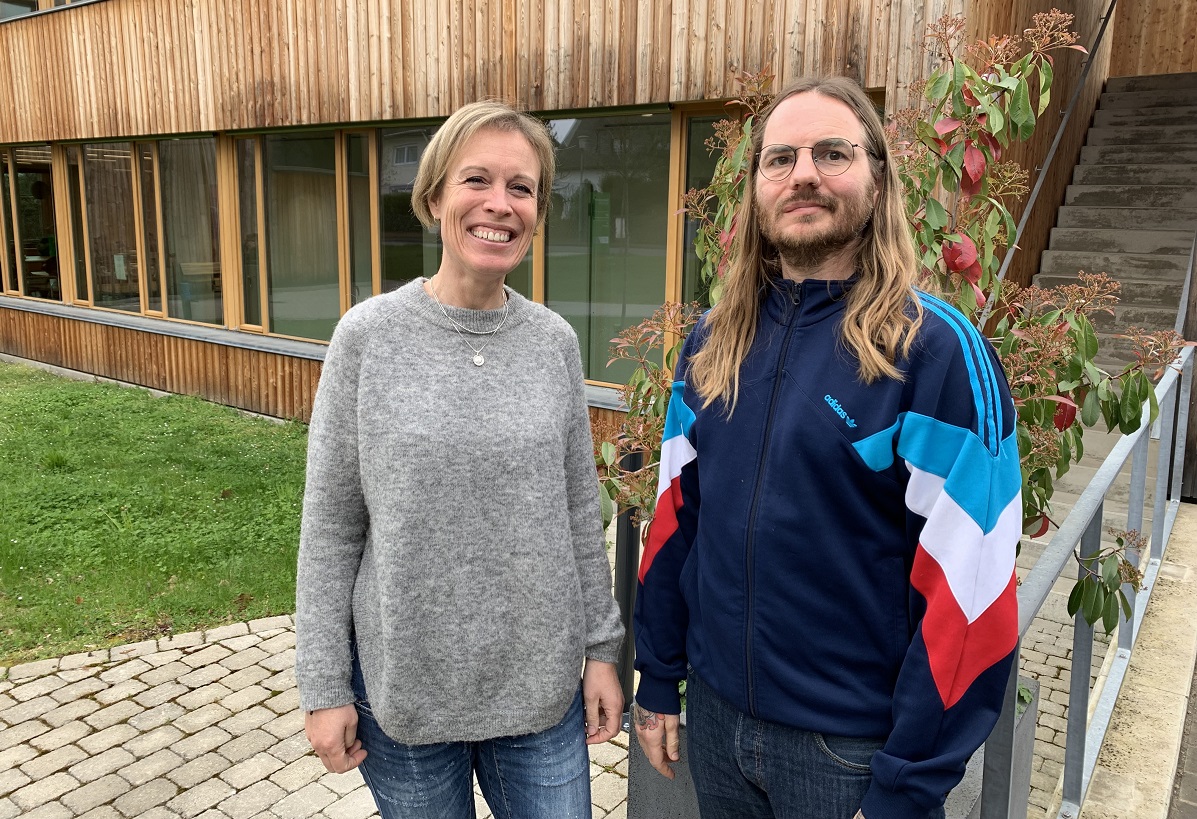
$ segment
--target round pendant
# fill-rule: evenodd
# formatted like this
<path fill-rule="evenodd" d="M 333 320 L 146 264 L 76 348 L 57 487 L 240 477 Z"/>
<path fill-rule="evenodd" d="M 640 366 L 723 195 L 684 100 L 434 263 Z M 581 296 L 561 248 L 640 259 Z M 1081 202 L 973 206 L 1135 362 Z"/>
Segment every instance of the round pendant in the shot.
<path fill-rule="evenodd" d="M 481 366 L 485 363 L 485 359 L 481 353 L 476 353 L 473 357 L 473 363 L 477 366 Z"/>

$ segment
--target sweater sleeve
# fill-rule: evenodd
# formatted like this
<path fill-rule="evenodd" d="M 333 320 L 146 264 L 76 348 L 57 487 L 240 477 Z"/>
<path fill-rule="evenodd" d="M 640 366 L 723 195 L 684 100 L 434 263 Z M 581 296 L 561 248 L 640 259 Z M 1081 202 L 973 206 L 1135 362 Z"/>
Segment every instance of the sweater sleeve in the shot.
<path fill-rule="evenodd" d="M 689 621 L 688 610 L 681 591 L 680 574 L 692 547 L 697 526 L 699 492 L 694 431 L 695 414 L 687 402 L 686 384 L 682 376 L 696 333 L 692 333 L 683 347 L 668 407 L 662 443 L 656 507 L 640 563 L 634 625 L 636 648 L 635 668 L 641 673 L 635 700 L 643 707 L 659 713 L 680 714 L 679 682 L 687 675 L 686 637 Z"/>
<path fill-rule="evenodd" d="M 569 518 L 574 555 L 581 587 L 587 633 L 585 654 L 587 658 L 612 663 L 617 662 L 624 635 L 624 629 L 618 606 L 613 596 L 610 564 L 607 557 L 594 455 L 580 354 L 576 336 L 570 330 L 570 341 L 564 353 L 574 398 L 567 436 L 565 469 Z"/>
<path fill-rule="evenodd" d="M 1018 638 L 1015 556 L 1021 529 L 1021 481 L 1014 408 L 993 347 L 958 315 L 933 302 L 928 309 L 944 317 L 959 343 L 936 344 L 932 367 L 912 373 L 913 403 L 897 434 L 896 450 L 909 472 L 906 494 L 908 530 L 915 545 L 909 595 L 914 634 L 896 681 L 893 699 L 893 728 L 882 750 L 872 758 L 873 782 L 861 806 L 868 819 L 916 819 L 943 802 L 947 792 L 961 780 L 967 760 L 987 738 L 1001 709 Z"/>
<path fill-rule="evenodd" d="M 297 572 L 296 624 L 297 640 L 296 673 L 301 709 L 310 710 L 352 703 L 350 641 L 352 622 L 352 594 L 366 540 L 368 516 L 360 479 L 357 436 L 358 378 L 363 344 L 360 324 L 348 313 L 337 327 L 325 359 L 313 407 L 309 432 L 305 489 Z"/>

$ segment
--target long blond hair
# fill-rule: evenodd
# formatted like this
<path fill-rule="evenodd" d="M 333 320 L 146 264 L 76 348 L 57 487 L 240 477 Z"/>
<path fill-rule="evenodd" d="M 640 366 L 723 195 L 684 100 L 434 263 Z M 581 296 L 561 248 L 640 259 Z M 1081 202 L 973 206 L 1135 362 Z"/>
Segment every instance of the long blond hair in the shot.
<path fill-rule="evenodd" d="M 861 236 L 857 265 L 858 281 L 850 289 L 840 330 L 841 341 L 857 358 L 860 379 L 868 384 L 882 377 L 903 378 L 894 363 L 898 355 L 908 355 L 923 312 L 914 290 L 919 265 L 905 215 L 900 179 L 889 154 L 882 124 L 869 98 L 856 83 L 844 77 L 810 77 L 797 80 L 778 94 L 753 125 L 752 137 L 753 171 L 749 174 L 745 194 L 737 212 L 738 231 L 730 251 L 732 255 L 721 298 L 704 319 L 706 335 L 703 347 L 689 359 L 689 377 L 707 406 L 721 399 L 730 415 L 738 399 L 740 368 L 754 340 L 762 294 L 770 281 L 782 275 L 777 249 L 762 234 L 755 198 L 755 158 L 761 149 L 766 122 L 780 103 L 799 93 L 815 93 L 844 103 L 854 112 L 864 131 L 864 144 L 879 192 L 875 208 Z"/>

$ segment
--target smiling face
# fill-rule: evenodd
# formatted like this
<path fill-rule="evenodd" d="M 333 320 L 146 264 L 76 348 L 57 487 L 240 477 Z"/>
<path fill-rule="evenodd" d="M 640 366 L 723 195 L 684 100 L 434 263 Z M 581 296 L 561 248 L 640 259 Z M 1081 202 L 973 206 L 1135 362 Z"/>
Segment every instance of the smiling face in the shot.
<path fill-rule="evenodd" d="M 815 166 L 809 150 L 799 150 L 789 176 L 782 181 L 770 181 L 758 171 L 755 176 L 754 200 L 757 205 L 762 234 L 778 249 L 785 273 L 801 279 L 800 270 L 816 268 L 832 256 L 853 249 L 871 215 L 877 199 L 877 189 L 868 155 L 863 147 L 853 148 L 852 164 L 840 175 L 824 176 Z M 838 100 L 813 92 L 803 92 L 783 100 L 770 114 L 762 136 L 762 145 L 812 146 L 829 139 L 840 138 L 859 145 L 865 144 L 863 128 L 850 108 Z"/>
<path fill-rule="evenodd" d="M 540 163 L 527 139 L 519 132 L 487 128 L 477 132 L 456 150 L 450 162 L 441 190 L 429 200 L 429 209 L 440 224 L 444 253 L 440 272 L 476 280 L 479 285 L 500 281 L 526 256 L 537 222 L 537 200 L 541 175 Z"/>

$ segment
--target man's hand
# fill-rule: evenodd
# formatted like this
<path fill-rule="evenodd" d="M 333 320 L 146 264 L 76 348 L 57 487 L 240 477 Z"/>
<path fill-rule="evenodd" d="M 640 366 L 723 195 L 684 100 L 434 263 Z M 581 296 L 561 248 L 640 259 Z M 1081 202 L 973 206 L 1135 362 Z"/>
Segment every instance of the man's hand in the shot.
<path fill-rule="evenodd" d="M 582 687 L 585 712 L 586 740 L 587 745 L 602 743 L 614 737 L 620 730 L 623 705 L 623 694 L 614 664 L 587 658 L 585 662 L 582 680 Z"/>
<path fill-rule="evenodd" d="M 356 734 L 358 719 L 355 707 L 350 704 L 333 708 L 305 712 L 305 731 L 307 738 L 328 771 L 338 773 L 344 773 L 357 767 L 368 756 Z"/>
<path fill-rule="evenodd" d="M 670 763 L 678 761 L 680 757 L 680 715 L 661 714 L 643 709 L 640 705 L 633 703 L 632 719 L 640 745 L 647 759 L 656 770 L 668 779 L 673 779 L 675 775 Z"/>

